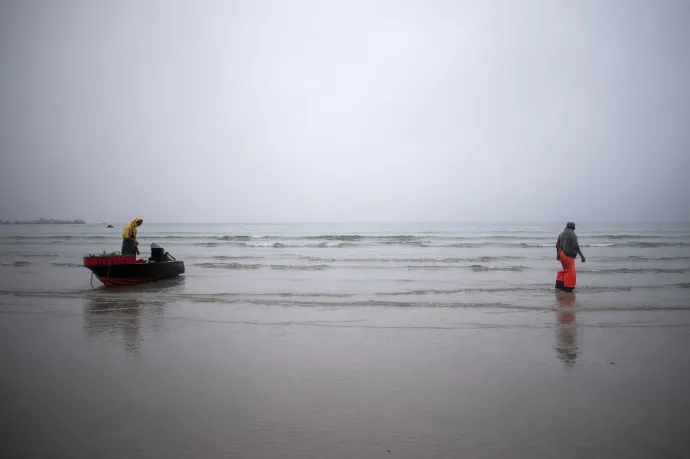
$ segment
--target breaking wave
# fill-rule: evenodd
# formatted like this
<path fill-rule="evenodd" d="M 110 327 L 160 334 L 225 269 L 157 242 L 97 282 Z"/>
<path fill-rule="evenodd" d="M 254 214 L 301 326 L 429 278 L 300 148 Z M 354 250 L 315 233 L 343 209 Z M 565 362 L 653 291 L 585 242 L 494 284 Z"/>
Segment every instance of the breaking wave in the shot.
<path fill-rule="evenodd" d="M 248 241 L 252 240 L 253 236 L 242 235 L 238 235 L 236 236 L 220 236 L 216 237 L 216 239 L 224 241 Z"/>
<path fill-rule="evenodd" d="M 262 266 L 259 264 L 242 264 L 232 262 L 234 263 L 198 263 L 194 265 L 201 268 L 218 269 L 236 269 L 240 270 L 247 269 L 257 269 Z"/>
<path fill-rule="evenodd" d="M 532 249 L 539 248 L 552 248 L 555 244 L 555 238 L 538 236 L 506 235 L 481 235 L 461 236 L 437 234 L 413 235 L 408 234 L 394 235 L 326 234 L 310 236 L 285 234 L 281 235 L 200 235 L 196 234 L 182 235 L 167 235 L 147 234 L 145 239 L 169 241 L 176 244 L 188 244 L 199 247 L 218 247 L 226 244 L 240 247 L 261 248 L 284 248 L 288 247 L 303 248 L 337 248 L 383 246 L 421 247 L 466 249 L 491 247 Z M 587 237 L 581 237 L 581 246 L 589 248 L 621 247 L 644 248 L 679 247 L 689 246 L 688 238 L 642 235 L 644 236 L 627 235 L 610 235 Z M 120 239 L 118 235 L 64 235 L 42 236 L 14 235 L 0 236 L 0 245 L 44 245 L 63 242 L 81 243 L 88 244 L 107 240 L 109 244 Z"/>
<path fill-rule="evenodd" d="M 359 235 L 321 235 L 317 236 L 307 236 L 302 239 L 312 240 L 323 240 L 344 241 L 357 241 L 361 240 L 365 238 L 365 236 Z M 295 238 L 297 239 L 301 239 L 303 238 Z"/>

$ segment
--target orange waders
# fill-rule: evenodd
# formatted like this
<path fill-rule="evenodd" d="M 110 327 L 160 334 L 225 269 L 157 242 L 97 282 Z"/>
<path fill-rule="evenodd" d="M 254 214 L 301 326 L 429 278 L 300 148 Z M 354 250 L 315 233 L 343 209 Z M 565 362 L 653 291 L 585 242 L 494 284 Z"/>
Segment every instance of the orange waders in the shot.
<path fill-rule="evenodd" d="M 572 291 L 576 285 L 576 273 L 575 260 L 565 255 L 565 254 L 562 250 L 558 255 L 559 261 L 561 262 L 563 269 L 558 272 L 556 286 L 565 290 Z"/>

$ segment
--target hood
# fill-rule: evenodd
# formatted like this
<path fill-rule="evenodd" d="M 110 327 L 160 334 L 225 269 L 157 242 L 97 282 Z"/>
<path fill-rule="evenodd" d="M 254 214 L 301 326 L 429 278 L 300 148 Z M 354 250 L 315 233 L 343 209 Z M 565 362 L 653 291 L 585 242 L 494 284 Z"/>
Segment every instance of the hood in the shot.
<path fill-rule="evenodd" d="M 143 217 L 139 216 L 138 215 L 135 219 L 130 222 L 130 224 L 135 225 L 137 221 L 141 220 L 143 224 Z"/>
<path fill-rule="evenodd" d="M 566 228 L 568 229 L 575 230 L 575 223 L 573 222 L 569 222 L 566 224 Z"/>

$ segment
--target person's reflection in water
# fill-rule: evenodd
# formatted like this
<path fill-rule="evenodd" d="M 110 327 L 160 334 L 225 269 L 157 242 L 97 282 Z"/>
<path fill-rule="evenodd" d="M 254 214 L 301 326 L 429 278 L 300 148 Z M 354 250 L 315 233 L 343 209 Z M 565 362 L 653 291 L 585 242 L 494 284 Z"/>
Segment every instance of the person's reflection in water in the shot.
<path fill-rule="evenodd" d="M 556 347 L 556 351 L 559 358 L 567 370 L 573 367 L 578 357 L 576 317 L 576 293 L 556 292 L 557 304 L 557 319 L 558 323 L 557 334 L 558 341 Z"/>
<path fill-rule="evenodd" d="M 87 336 L 98 341 L 106 341 L 115 336 L 122 336 L 126 353 L 131 356 L 138 357 L 140 352 L 141 306 L 137 300 L 132 298 L 125 299 L 113 298 L 92 298 L 85 311 L 84 320 L 84 330 Z"/>

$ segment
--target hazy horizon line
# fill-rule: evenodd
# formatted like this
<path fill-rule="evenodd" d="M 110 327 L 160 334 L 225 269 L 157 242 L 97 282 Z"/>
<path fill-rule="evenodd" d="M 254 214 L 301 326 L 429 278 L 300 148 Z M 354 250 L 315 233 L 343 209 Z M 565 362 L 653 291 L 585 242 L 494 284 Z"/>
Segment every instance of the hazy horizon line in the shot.
<path fill-rule="evenodd" d="M 180 225 L 184 224 L 201 225 L 290 225 L 367 224 L 561 224 L 565 225 L 568 221 L 552 220 L 363 220 L 341 221 L 148 221 L 144 217 L 144 225 Z M 576 220 L 570 220 L 581 226 L 591 224 L 690 224 L 690 220 L 612 220 L 608 221 L 602 220 Z M 85 224 L 68 223 L 55 225 L 88 225 L 107 225 L 120 220 L 96 220 L 90 221 L 80 218 L 75 219 L 66 219 L 62 221 L 83 220 Z M 19 220 L 33 225 L 36 220 Z M 0 221 L 8 221 L 13 222 L 18 220 L 0 218 Z M 128 224 L 131 220 L 123 221 L 122 224 Z M 52 218 L 56 220 L 63 220 L 58 218 Z M 51 224 L 42 224 L 46 226 Z"/>

